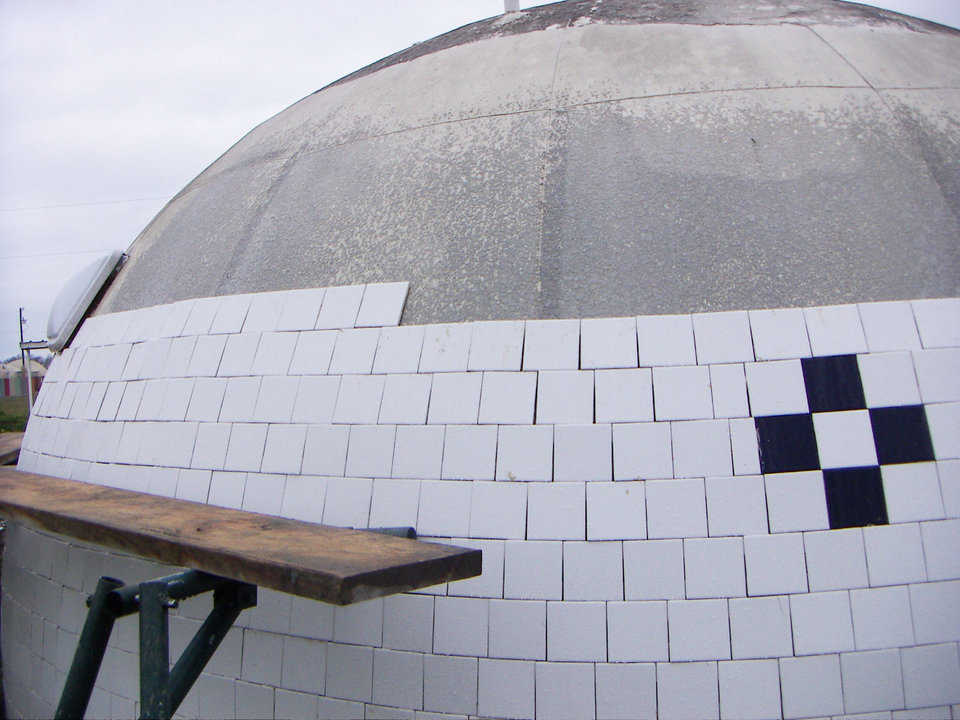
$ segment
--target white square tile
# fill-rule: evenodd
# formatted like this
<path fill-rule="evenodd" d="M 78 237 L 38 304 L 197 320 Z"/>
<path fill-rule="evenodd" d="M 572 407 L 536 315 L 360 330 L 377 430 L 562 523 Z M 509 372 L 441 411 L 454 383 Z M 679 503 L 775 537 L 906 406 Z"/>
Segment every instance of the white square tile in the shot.
<path fill-rule="evenodd" d="M 338 332 L 329 370 L 330 374 L 367 374 L 372 371 L 374 358 L 378 343 L 380 330 L 376 328 L 344 329 Z"/>
<path fill-rule="evenodd" d="M 729 476 L 733 473 L 729 426 L 726 420 L 702 420 L 671 423 L 674 470 L 675 477 Z"/>
<path fill-rule="evenodd" d="M 704 539 L 695 538 L 684 540 L 684 562 L 687 598 L 711 598 L 745 596 L 743 539 L 739 538 L 716 538 Z"/>
<path fill-rule="evenodd" d="M 867 577 L 866 558 L 862 532 L 860 528 L 852 528 L 804 533 L 804 543 L 810 592 L 847 588 L 866 587 L 868 583 Z"/>
<path fill-rule="evenodd" d="M 552 720 L 556 718 L 593 718 L 595 711 L 595 694 L 594 667 L 588 664 L 570 663 L 536 663 L 536 720 Z"/>
<path fill-rule="evenodd" d="M 716 720 L 719 715 L 719 705 L 717 671 L 717 662 L 699 662 L 697 663 L 657 663 L 657 673 L 658 717 L 662 720 L 681 720 L 685 718 L 697 718 L 701 720 Z"/>
<path fill-rule="evenodd" d="M 331 643 L 327 647 L 325 693 L 331 697 L 370 702 L 372 693 L 373 657 L 373 648 L 359 646 Z"/>
<path fill-rule="evenodd" d="M 432 648 L 434 605 L 434 598 L 429 596 L 408 594 L 400 594 L 385 597 L 383 603 L 383 645 L 388 648 L 418 652 L 430 652 Z"/>
<path fill-rule="evenodd" d="M 858 307 L 868 346 L 871 352 L 882 352 L 894 350 L 912 350 L 921 348 L 913 311 L 909 302 L 873 302 L 871 303 L 861 303 Z"/>
<path fill-rule="evenodd" d="M 483 556 L 483 569 L 481 575 L 468 579 L 450 583 L 447 587 L 447 595 L 453 596 L 499 598 L 503 598 L 504 556 L 504 549 L 505 541 L 496 539 L 478 539 L 453 538 L 439 540 L 439 542 L 480 550 Z"/>
<path fill-rule="evenodd" d="M 960 401 L 960 375 L 957 371 L 960 366 L 960 348 L 945 348 L 939 349 L 918 351 L 913 353 L 914 361 L 922 398 L 925 403 Z"/>
<path fill-rule="evenodd" d="M 206 503 L 207 501 L 211 479 L 211 471 L 204 470 L 183 469 L 179 471 L 176 494 L 176 498 L 195 502 Z"/>
<path fill-rule="evenodd" d="M 709 418 L 713 417 L 712 398 L 708 367 L 653 367 L 653 386 L 655 413 L 657 421 Z"/>
<path fill-rule="evenodd" d="M 192 457 L 191 466 L 195 468 L 219 470 L 223 468 L 227 451 L 231 428 L 231 424 L 205 423 L 200 423 Z"/>
<path fill-rule="evenodd" d="M 419 372 L 446 372 L 467 371 L 468 365 L 469 349 L 473 327 L 470 323 L 456 324 L 425 325 L 425 332 L 419 367 Z"/>
<path fill-rule="evenodd" d="M 608 655 L 610 662 L 637 662 L 668 661 L 667 602 L 607 602 Z"/>
<path fill-rule="evenodd" d="M 419 483 L 414 480 L 388 479 L 374 479 L 370 515 L 370 527 L 415 527 L 417 523 L 419 500 Z"/>
<path fill-rule="evenodd" d="M 322 375 L 328 372 L 337 338 L 337 332 L 330 330 L 324 331 L 305 331 L 297 334 L 297 341 L 289 368 L 289 374 L 294 375 Z"/>
<path fill-rule="evenodd" d="M 275 690 L 275 712 L 277 716 L 299 720 L 312 720 L 318 716 L 318 696 L 310 694 L 279 689 Z M 342 702 L 330 699 L 329 702 Z"/>
<path fill-rule="evenodd" d="M 635 317 L 628 318 L 589 318 L 581 321 L 581 348 L 580 367 L 584 369 L 603 368 L 637 368 L 637 338 Z"/>
<path fill-rule="evenodd" d="M 910 604 L 912 608 L 914 626 L 916 631 L 916 643 L 921 644 L 960 640 L 960 615 L 957 611 L 960 606 L 960 579 L 947 582 L 935 582 L 919 584 L 910 586 Z M 905 620 L 909 621 L 909 616 Z"/>
<path fill-rule="evenodd" d="M 483 656 L 487 654 L 489 600 L 484 599 L 451 597 L 437 597 L 435 601 L 434 634 L 434 652 L 440 654 Z"/>
<path fill-rule="evenodd" d="M 937 298 L 933 299 L 913 300 L 912 305 L 923 346 L 927 348 L 940 347 L 955 347 L 960 345 L 960 298 Z"/>
<path fill-rule="evenodd" d="M 503 372 L 484 372 L 479 410 L 479 423 L 484 424 L 529 424 L 533 422 L 537 379 L 537 373 Z"/>
<path fill-rule="evenodd" d="M 744 547 L 747 577 L 747 588 L 750 595 L 777 595 L 807 592 L 807 578 L 802 534 L 797 533 L 771 535 L 767 534 L 744 537 Z"/>
<path fill-rule="evenodd" d="M 389 706 L 410 707 L 422 707 L 423 677 L 423 654 L 401 652 L 390 650 L 375 649 L 373 667 L 373 688 L 372 697 L 374 702 Z"/>
<path fill-rule="evenodd" d="M 299 334 L 290 332 L 265 332 L 261 336 L 257 351 L 252 364 L 252 373 L 258 375 L 285 375 L 290 365 Z"/>
<path fill-rule="evenodd" d="M 867 558 L 868 575 L 871 586 L 889 585 L 923 581 L 926 577 L 919 525 L 911 523 L 907 524 L 865 527 L 863 531 Z"/>
<path fill-rule="evenodd" d="M 227 336 L 227 341 L 223 351 L 217 373 L 220 376 L 244 376 L 253 374 L 252 368 L 260 338 L 260 333 L 243 333 Z"/>
<path fill-rule="evenodd" d="M 334 415 L 334 423 L 365 424 L 375 424 L 378 418 L 385 381 L 383 376 L 346 375 L 342 377 Z"/>
<path fill-rule="evenodd" d="M 821 655 L 810 657 L 780 659 L 780 668 L 783 716 L 788 719 L 805 717 L 836 715 L 843 712 L 843 702 L 841 686 L 841 675 L 838 655 Z M 811 692 L 810 688 L 816 688 L 817 692 Z"/>
<path fill-rule="evenodd" d="M 530 720 L 534 719 L 535 677 L 535 663 L 506 660 L 492 660 L 480 659 L 479 664 L 478 691 L 478 712 L 484 716 L 495 717 L 506 717 Z"/>
<path fill-rule="evenodd" d="M 323 509 L 326 491 L 326 479 L 317 477 L 297 475 L 287 477 L 281 509 L 281 516 L 308 522 L 321 523 L 323 516 Z"/>
<path fill-rule="evenodd" d="M 246 479 L 246 473 L 238 472 L 221 472 L 213 471 L 207 504 L 237 509 L 241 507 Z"/>
<path fill-rule="evenodd" d="M 696 342 L 697 362 L 700 364 L 754 361 L 754 355 L 748 315 L 742 311 L 729 311 L 731 312 L 699 313 L 693 315 L 693 323 Z"/>
<path fill-rule="evenodd" d="M 779 665 L 776 660 L 744 660 L 718 663 L 720 702 L 720 718 L 735 720 L 762 720 L 766 718 L 779 718 L 781 714 L 781 706 Z"/>
<path fill-rule="evenodd" d="M 653 663 L 617 664 L 596 664 L 596 686 L 597 720 L 635 720 L 639 718 L 649 719 L 656 718 L 656 667 Z"/>
<path fill-rule="evenodd" d="M 185 332 L 185 334 L 234 334 L 242 331 L 252 300 L 252 295 L 243 294 L 227 296 L 209 300 L 217 300 L 212 317 L 206 320 L 206 329 L 198 324 L 201 317 L 207 315 L 206 310 L 195 304 L 187 321 L 184 330 L 190 329 L 194 332 Z M 265 327 L 261 329 L 273 330 L 273 327 Z M 258 308 L 264 303 L 258 301 Z"/>
<path fill-rule="evenodd" d="M 391 475 L 396 427 L 392 425 L 352 425 L 350 430 L 345 475 L 359 477 L 381 477 Z"/>
<path fill-rule="evenodd" d="M 313 330 L 322 304 L 325 293 L 325 288 L 307 288 L 287 291 L 284 295 L 280 313 L 277 321 L 276 328 L 282 331 L 306 331 Z"/>
<path fill-rule="evenodd" d="M 274 474 L 248 473 L 241 508 L 246 511 L 274 515 L 279 515 L 281 511 L 286 476 Z"/>
<path fill-rule="evenodd" d="M 540 424 L 561 423 L 590 423 L 594 421 L 594 371 L 540 371 L 538 375 L 536 422 Z"/>
<path fill-rule="evenodd" d="M 951 460 L 937 462 L 937 469 L 940 481 L 942 497 L 947 517 L 960 517 L 960 461 Z M 960 424 L 958 424 L 958 433 L 960 433 Z M 960 414 L 957 419 L 960 421 Z"/>
<path fill-rule="evenodd" d="M 414 373 L 418 371 L 425 332 L 423 325 L 381 328 L 373 369 L 373 373 Z"/>
<path fill-rule="evenodd" d="M 602 602 L 547 602 L 547 658 L 551 661 L 606 661 L 607 652 L 606 637 L 606 605 Z"/>
<path fill-rule="evenodd" d="M 743 364 L 710 365 L 710 376 L 714 415 L 719 418 L 746 417 L 750 415 L 750 409 L 748 404 L 744 368 Z"/>
<path fill-rule="evenodd" d="M 429 404 L 428 422 L 432 424 L 443 424 L 460 423 L 473 424 L 477 422 L 483 373 L 438 373 L 434 376 Z"/>
<path fill-rule="evenodd" d="M 538 601 L 502 600 L 491 600 L 489 607 L 489 653 L 491 657 L 533 660 L 544 660 L 546 656 L 546 603 Z"/>
<path fill-rule="evenodd" d="M 927 405 L 925 409 L 933 447 L 936 458 L 940 460 L 951 458 L 960 458 L 960 403 L 944 403 L 933 405 Z"/>
<path fill-rule="evenodd" d="M 862 354 L 858 356 L 858 362 L 867 408 L 920 404 L 920 396 L 911 355 L 905 352 L 885 353 Z"/>
<path fill-rule="evenodd" d="M 523 539 L 526 531 L 526 486 L 517 483 L 473 482 L 472 493 L 469 536 L 473 538 Z"/>
<path fill-rule="evenodd" d="M 816 654 L 854 650 L 854 643 L 849 594 L 844 591 L 791 595 L 791 613 L 795 654 L 800 655 Z"/>
<path fill-rule="evenodd" d="M 773 415 L 795 414 L 808 412 L 808 404 L 800 360 L 785 360 L 783 361 L 751 363 L 746 365 L 746 377 L 749 390 L 751 411 L 755 417 Z"/>
<path fill-rule="evenodd" d="M 218 371 L 227 340 L 227 336 L 214 336 L 207 335 L 198 337 L 186 373 L 191 376 L 216 376 Z"/>
<path fill-rule="evenodd" d="M 525 323 L 525 335 L 523 351 L 523 370 L 574 370 L 579 368 L 580 338 L 580 320 L 530 320 Z"/>
<path fill-rule="evenodd" d="M 303 425 L 269 425 L 261 468 L 263 472 L 296 474 L 300 472 L 306 436 L 307 427 Z"/>
<path fill-rule="evenodd" d="M 692 317 L 688 315 L 660 315 L 637 317 L 638 351 L 639 366 L 691 365 L 696 363 L 696 358 Z"/>
<path fill-rule="evenodd" d="M 262 422 L 290 422 L 298 395 L 300 378 L 283 376 L 267 376 L 262 379 L 253 416 L 254 420 Z"/>
<path fill-rule="evenodd" d="M 170 381 L 163 379 L 147 380 L 143 395 L 136 416 L 136 420 L 158 420 L 162 403 L 167 394 L 167 387 Z M 78 408 L 84 405 L 89 394 L 90 383 L 79 383 L 74 403 L 68 417 L 77 418 L 80 414 Z"/>
<path fill-rule="evenodd" d="M 910 708 L 944 705 L 960 701 L 960 660 L 958 656 L 956 644 L 944 644 L 901 649 L 901 656 L 906 706 Z"/>
<path fill-rule="evenodd" d="M 283 645 L 283 637 L 274 634 L 245 629 L 244 634 L 249 650 L 243 653 L 242 664 L 242 678 L 260 683 L 269 683 L 280 684 L 281 676 Z M 252 648 L 256 648 L 257 652 L 251 652 Z"/>
<path fill-rule="evenodd" d="M 158 419 L 168 421 L 184 421 L 194 388 L 194 379 L 188 378 L 168 379 L 166 389 L 167 391 L 161 406 Z M 106 383 L 95 384 L 91 390 L 91 397 L 88 401 L 88 408 L 91 404 L 95 405 L 93 416 L 95 418 L 101 402 L 93 400 L 98 391 L 98 385 L 102 385 L 105 390 Z"/>
<path fill-rule="evenodd" d="M 810 347 L 802 310 L 797 308 L 754 310 L 749 311 L 749 318 L 754 348 L 757 360 L 771 360 L 806 357 L 810 356 Z"/>
<path fill-rule="evenodd" d="M 528 499 L 527 537 L 532 540 L 583 540 L 585 536 L 585 485 L 581 483 L 538 483 L 529 486 Z"/>
<path fill-rule="evenodd" d="M 351 328 L 355 325 L 364 292 L 364 285 L 350 285 L 352 286 L 327 287 L 315 326 L 316 329 L 328 329 Z"/>
<path fill-rule="evenodd" d="M 478 660 L 473 658 L 426 655 L 424 659 L 424 710 L 452 713 L 471 714 L 477 711 L 478 675 Z"/>
<path fill-rule="evenodd" d="M 822 356 L 866 352 L 867 346 L 858 310 L 856 305 L 838 305 L 832 306 L 803 308 L 813 356 Z"/>
<path fill-rule="evenodd" d="M 552 463 L 554 430 L 552 426 L 518 425 L 516 426 L 503 426 L 498 429 L 498 435 L 496 480 L 507 480 L 529 481 L 533 480 L 548 481 L 552 480 Z"/>
<path fill-rule="evenodd" d="M 386 376 L 383 398 L 381 404 L 379 421 L 383 423 L 404 424 L 425 424 L 427 417 L 427 412 L 431 389 L 432 375 L 428 374 L 392 374 Z"/>
<path fill-rule="evenodd" d="M 912 624 L 910 599 L 907 586 L 851 590 L 850 595 L 855 644 L 858 650 L 889 648 L 914 644 L 914 633 Z"/>
<path fill-rule="evenodd" d="M 813 413 L 813 421 L 821 467 L 828 468 L 870 466 L 877 464 L 876 450 L 869 413 L 865 410 Z"/>
<path fill-rule="evenodd" d="M 220 421 L 250 422 L 254 417 L 255 409 L 261 381 L 259 377 L 240 377 L 228 379 L 223 400 L 220 411 Z"/>
<path fill-rule="evenodd" d="M 941 521 L 921 523 L 921 532 L 927 569 L 928 579 L 933 580 L 953 579 L 960 577 L 960 560 L 956 551 L 960 546 L 960 520 L 953 519 Z"/>
<path fill-rule="evenodd" d="M 922 520 L 936 520 L 944 517 L 944 510 L 940 492 L 940 486 L 935 463 L 910 463 L 881 466 L 881 473 L 888 517 L 891 523 L 901 523 Z"/>
<path fill-rule="evenodd" d="M 891 650 L 841 654 L 841 667 L 845 708 L 848 713 L 864 713 L 902 707 L 904 700 L 899 651 Z"/>
<path fill-rule="evenodd" d="M 446 428 L 441 476 L 445 479 L 486 480 L 493 480 L 495 475 L 497 428 L 493 426 L 448 425 Z"/>
<path fill-rule="evenodd" d="M 266 437 L 267 425 L 263 424 L 254 424 L 238 423 L 233 425 L 224 466 L 226 470 L 243 471 L 258 471 L 261 464 Z"/>
<path fill-rule="evenodd" d="M 194 337 L 179 337 L 171 340 L 170 351 L 167 357 L 165 373 L 165 377 L 184 377 L 189 376 L 189 366 L 198 339 Z M 103 374 L 103 379 L 112 379 L 122 374 L 122 369 L 118 372 L 110 370 Z"/>
<path fill-rule="evenodd" d="M 629 540 L 646 538 L 645 485 L 641 482 L 619 482 L 617 483 L 591 483 L 587 485 L 587 540 Z"/>
<path fill-rule="evenodd" d="M 748 535 L 768 532 L 766 501 L 762 476 L 740 476 L 734 477 L 706 478 L 705 483 L 707 509 L 708 527 L 710 536 Z"/>
<path fill-rule="evenodd" d="M 829 528 L 823 479 L 821 470 L 778 474 L 769 474 L 764 476 L 767 500 L 768 516 L 771 532 L 790 532 L 806 530 L 820 530 Z"/>
<path fill-rule="evenodd" d="M 326 645 L 319 641 L 307 638 L 283 637 L 282 651 L 283 655 L 282 676 L 281 683 L 283 687 L 306 692 L 322 691 L 325 677 Z M 256 652 L 254 644 L 248 651 Z"/>
<path fill-rule="evenodd" d="M 319 697 L 313 696 L 317 703 L 320 717 L 332 720 L 352 720 L 361 716 L 364 712 L 364 705 L 361 703 L 338 699 L 330 697 Z"/>
<path fill-rule="evenodd" d="M 419 511 L 417 529 L 419 535 L 446 537 L 464 537 L 468 534 L 472 483 L 442 480 L 421 482 Z"/>
<path fill-rule="evenodd" d="M 300 378 L 295 402 L 291 418 L 293 422 L 304 423 L 332 423 L 333 417 L 340 386 L 341 378 L 337 376 L 305 376 Z"/>
<path fill-rule="evenodd" d="M 200 377 L 194 382 L 193 389 L 185 417 L 186 420 L 211 422 L 218 420 L 227 384 L 227 379 Z M 111 384 L 111 388 L 116 385 Z"/>
<path fill-rule="evenodd" d="M 589 425 L 555 425 L 554 458 L 554 477 L 556 481 L 579 481 L 612 480 L 611 458 L 612 452 L 611 426 L 607 424 Z"/>
<path fill-rule="evenodd" d="M 624 369 L 600 370 L 595 373 L 595 401 L 597 422 L 640 422 L 653 420 L 652 376 L 650 368 Z"/>
<path fill-rule="evenodd" d="M 473 323 L 468 362 L 468 370 L 491 370 L 508 371 L 521 369 L 524 340 L 524 321 L 488 321 Z"/>
<path fill-rule="evenodd" d="M 700 660 L 730 659 L 731 650 L 727 601 L 720 599 L 712 600 L 678 600 L 668 601 L 670 660 L 672 662 Z"/>
<path fill-rule="evenodd" d="M 212 323 L 219 310 L 220 305 L 226 298 L 218 297 L 196 298 L 192 304 L 186 320 L 180 334 L 185 335 L 205 335 L 210 332 Z M 243 318 L 240 318 L 241 328 Z M 125 315 L 121 313 L 116 315 Z"/>
<path fill-rule="evenodd" d="M 646 483 L 646 494 L 648 537 L 652 539 L 678 537 L 704 537 L 707 533 L 704 481 L 699 478 L 677 480 L 654 480 Z"/>
<path fill-rule="evenodd" d="M 324 503 L 323 523 L 341 527 L 364 528 L 368 527 L 369 511 L 372 489 L 372 480 L 364 478 L 350 478 L 332 477 L 327 480 L 327 488 Z"/>
<path fill-rule="evenodd" d="M 326 476 L 342 476 L 344 473 L 349 434 L 349 427 L 345 426 L 323 425 L 308 426 L 306 437 L 302 467 L 302 472 L 306 474 Z"/>
<path fill-rule="evenodd" d="M 615 424 L 612 428 L 614 480 L 668 478 L 673 476 L 673 465 L 670 423 L 638 423 L 636 424 Z"/>
<path fill-rule="evenodd" d="M 565 542 L 563 551 L 564 561 L 563 569 L 564 577 L 564 600 L 572 601 L 583 600 L 623 600 L 623 573 L 622 544 L 618 542 Z"/>
<path fill-rule="evenodd" d="M 397 326 L 400 321 L 409 286 L 408 282 L 373 283 L 366 286 L 355 323 L 357 327 Z"/>
<path fill-rule="evenodd" d="M 793 655 L 793 648 L 789 599 L 785 596 L 769 596 L 752 598 L 734 598 L 729 601 L 729 607 L 732 649 L 732 658 L 773 658 Z"/>
<path fill-rule="evenodd" d="M 513 541 L 507 541 L 505 545 L 504 597 L 523 599 L 562 599 L 562 542 Z"/>
<path fill-rule="evenodd" d="M 682 540 L 657 540 L 648 541 L 624 542 L 623 548 L 624 562 L 625 599 L 630 600 L 678 599 L 685 596 Z"/>
<path fill-rule="evenodd" d="M 392 476 L 402 478 L 438 479 L 441 475 L 445 426 L 398 426 L 396 433 Z"/>

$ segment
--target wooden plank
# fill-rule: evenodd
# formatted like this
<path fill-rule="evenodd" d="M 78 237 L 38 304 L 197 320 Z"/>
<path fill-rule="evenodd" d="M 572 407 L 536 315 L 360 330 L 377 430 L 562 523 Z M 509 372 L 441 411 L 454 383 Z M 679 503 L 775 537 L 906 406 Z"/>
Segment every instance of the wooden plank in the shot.
<path fill-rule="evenodd" d="M 282 591 L 341 605 L 481 574 L 481 551 L 384 535 L 366 531 L 337 528 L 6 469 L 0 469 L 0 513 L 49 531 L 178 566 L 188 567 Z"/>
<path fill-rule="evenodd" d="M 24 433 L 20 432 L 5 432 L 0 434 L 0 466 L 13 464 L 17 462 Z"/>

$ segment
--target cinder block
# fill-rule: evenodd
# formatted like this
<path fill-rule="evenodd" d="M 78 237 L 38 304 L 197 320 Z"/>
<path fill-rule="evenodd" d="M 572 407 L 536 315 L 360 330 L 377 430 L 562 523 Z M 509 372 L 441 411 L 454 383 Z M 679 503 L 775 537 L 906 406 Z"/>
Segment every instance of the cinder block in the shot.
<path fill-rule="evenodd" d="M 698 539 L 684 539 L 684 562 L 686 582 L 686 598 L 697 598 L 737 597 L 745 595 L 744 562 L 743 540 L 739 538 L 710 538 Z"/>
<path fill-rule="evenodd" d="M 526 660 L 546 660 L 546 605 L 543 601 L 491 600 L 489 606 L 489 655 L 493 657 Z"/>
<path fill-rule="evenodd" d="M 754 349 L 757 360 L 769 360 L 806 357 L 810 356 L 810 347 L 802 310 L 798 308 L 755 310 L 748 311 Z"/>
<path fill-rule="evenodd" d="M 768 535 L 767 534 L 748 536 L 743 539 L 746 564 L 747 588 L 750 595 L 778 595 L 807 592 L 807 578 L 802 534 L 797 533 Z"/>
<path fill-rule="evenodd" d="M 507 541 L 505 545 L 504 598 L 558 600 L 562 598 L 562 542 Z"/>
<path fill-rule="evenodd" d="M 832 592 L 791 595 L 791 612 L 795 654 L 800 655 L 815 654 L 854 650 L 854 644 L 849 593 Z"/>
<path fill-rule="evenodd" d="M 498 429 L 498 436 L 496 466 L 496 479 L 518 481 L 552 481 L 552 465 L 554 430 L 552 426 L 518 425 L 516 426 L 503 426 Z"/>
<path fill-rule="evenodd" d="M 670 661 L 675 662 L 703 660 L 731 659 L 730 627 L 727 600 L 673 600 L 668 602 Z"/>
<path fill-rule="evenodd" d="M 611 426 L 607 424 L 592 424 L 588 425 L 555 425 L 554 456 L 554 477 L 556 481 L 577 481 L 612 480 L 612 445 Z"/>
<path fill-rule="evenodd" d="M 695 663 L 657 663 L 657 675 L 658 717 L 662 720 L 680 720 L 686 718 L 698 718 L 702 720 L 716 720 L 719 716 L 719 697 L 717 673 L 717 662 L 697 662 Z"/>
<path fill-rule="evenodd" d="M 684 597 L 683 540 L 657 540 L 651 541 L 623 542 L 624 564 L 625 598 L 631 600 L 675 599 Z"/>
<path fill-rule="evenodd" d="M 704 481 L 698 478 L 676 480 L 655 480 L 646 483 L 646 496 L 648 537 L 654 539 L 676 537 L 702 537 L 707 535 Z"/>
<path fill-rule="evenodd" d="M 523 351 L 523 370 L 574 370 L 579 368 L 580 336 L 580 320 L 530 320 L 525 323 L 525 335 Z"/>
<path fill-rule="evenodd" d="M 521 369 L 524 340 L 524 321 L 488 321 L 472 323 L 472 334 L 468 362 L 468 370 L 493 370 L 508 371 Z"/>
<path fill-rule="evenodd" d="M 669 659 L 667 625 L 667 602 L 607 602 L 608 656 L 611 662 L 665 661 Z"/>
<path fill-rule="evenodd" d="M 587 496 L 587 540 L 629 540 L 646 538 L 645 485 L 641 482 L 620 482 L 616 483 L 589 483 L 586 488 Z"/>
<path fill-rule="evenodd" d="M 529 485 L 528 501 L 527 537 L 532 540 L 583 540 L 585 536 L 585 487 L 583 483 L 558 483 L 540 484 Z"/>
<path fill-rule="evenodd" d="M 478 694 L 478 712 L 484 716 L 495 717 L 506 717 L 530 720 L 534 719 L 535 677 L 535 663 L 510 660 L 491 660 L 481 659 L 479 663 Z"/>
<path fill-rule="evenodd" d="M 306 474 L 328 476 L 342 476 L 344 472 L 349 434 L 349 427 L 345 426 L 323 425 L 308 426 L 305 441 L 305 445 L 301 471 Z"/>

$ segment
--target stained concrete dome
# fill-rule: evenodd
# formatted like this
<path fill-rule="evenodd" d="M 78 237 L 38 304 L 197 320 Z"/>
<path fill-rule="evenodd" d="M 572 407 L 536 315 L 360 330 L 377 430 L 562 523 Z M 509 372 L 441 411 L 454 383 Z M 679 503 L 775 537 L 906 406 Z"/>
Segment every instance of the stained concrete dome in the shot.
<path fill-rule="evenodd" d="M 773 0 L 762 5 L 726 0 L 571 0 L 473 23 L 384 59 L 308 96 L 252 130 L 174 197 L 132 244 L 129 260 L 98 310 L 110 312 L 201 296 L 394 280 L 411 281 L 404 323 L 510 318 L 628 315 L 951 295 L 960 288 L 960 32 L 893 13 L 830 0 Z"/>

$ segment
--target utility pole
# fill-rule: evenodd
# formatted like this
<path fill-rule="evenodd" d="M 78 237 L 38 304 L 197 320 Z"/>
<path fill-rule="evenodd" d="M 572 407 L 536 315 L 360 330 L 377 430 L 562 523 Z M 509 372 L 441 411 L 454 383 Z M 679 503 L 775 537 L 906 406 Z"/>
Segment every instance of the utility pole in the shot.
<path fill-rule="evenodd" d="M 33 402 L 32 379 L 29 363 L 30 359 L 29 349 L 24 347 L 24 339 L 23 328 L 24 324 L 23 307 L 19 307 L 19 314 L 21 358 L 25 375 L 29 414 L 32 415 Z"/>

